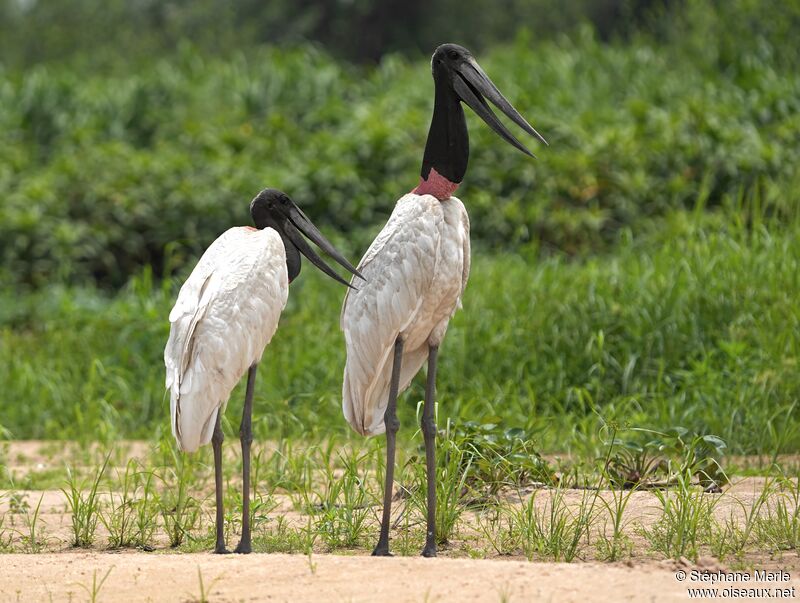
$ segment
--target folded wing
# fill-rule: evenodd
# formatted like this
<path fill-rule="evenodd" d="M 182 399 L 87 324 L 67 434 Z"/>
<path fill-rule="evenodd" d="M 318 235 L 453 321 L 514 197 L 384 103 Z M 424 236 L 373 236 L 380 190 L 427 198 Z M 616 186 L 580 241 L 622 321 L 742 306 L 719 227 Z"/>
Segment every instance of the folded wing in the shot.
<path fill-rule="evenodd" d="M 250 365 L 258 361 L 277 328 L 288 294 L 285 251 L 280 236 L 272 229 L 231 228 L 221 235 L 206 251 L 181 289 L 170 315 L 170 334 L 164 353 L 166 372 L 166 386 L 170 391 L 171 424 L 174 436 L 183 450 L 191 452 L 210 441 L 217 414 L 225 405 L 231 392 Z"/>
<path fill-rule="evenodd" d="M 341 314 L 341 324 L 345 337 L 347 356 L 343 386 L 343 412 L 350 425 L 362 435 L 374 435 L 384 432 L 383 416 L 386 408 L 394 345 L 397 338 L 414 320 L 435 273 L 443 216 L 440 204 L 434 197 L 409 194 L 399 200 L 387 224 L 370 247 L 358 267 L 367 281 L 359 284 L 359 289 L 348 291 Z M 404 350 L 400 389 L 406 388 L 427 357 L 427 345 Z"/>

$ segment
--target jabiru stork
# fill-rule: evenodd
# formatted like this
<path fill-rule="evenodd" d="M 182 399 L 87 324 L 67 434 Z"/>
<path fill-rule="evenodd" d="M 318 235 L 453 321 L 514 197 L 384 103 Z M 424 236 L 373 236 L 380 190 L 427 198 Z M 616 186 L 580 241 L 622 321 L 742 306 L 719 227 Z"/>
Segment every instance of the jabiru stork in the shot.
<path fill-rule="evenodd" d="M 466 103 L 498 135 L 520 151 L 534 156 L 502 123 L 487 104 L 486 98 L 521 128 L 547 145 L 543 137 L 526 121 L 496 87 L 467 49 L 455 44 L 445 44 L 434 50 L 431 65 L 435 88 L 433 114 L 424 153 L 419 184 L 399 199 L 388 221 L 357 266 L 367 281 L 357 290 L 347 290 L 339 322 L 344 332 L 347 356 L 343 380 L 343 413 L 354 430 L 365 436 L 386 433 L 386 466 L 383 511 L 380 536 L 372 555 L 389 555 L 389 532 L 396 437 L 399 426 L 396 410 L 398 393 L 404 390 L 427 360 L 427 380 L 421 424 L 426 452 L 427 494 L 427 531 L 423 556 L 436 556 L 435 437 L 434 399 L 438 350 L 451 317 L 460 306 L 470 269 L 469 215 L 461 201 L 453 196 L 467 170 L 469 147 L 467 127 L 461 103 Z"/>
<path fill-rule="evenodd" d="M 265 188 L 250 203 L 250 213 L 255 226 L 233 227 L 226 231 L 209 246 L 182 287 L 170 315 L 170 333 L 164 352 L 167 387 L 170 393 L 171 427 L 179 448 L 186 452 L 193 452 L 210 441 L 214 452 L 216 504 L 216 553 L 227 553 L 224 543 L 221 454 L 223 438 L 220 419 L 232 391 L 246 371 L 248 376 L 240 433 L 243 462 L 243 507 L 241 539 L 234 552 L 247 554 L 252 550 L 249 509 L 251 428 L 253 395 L 257 367 L 265 348 L 276 331 L 281 313 L 287 301 L 289 284 L 300 274 L 302 254 L 327 275 L 345 285 L 351 286 L 319 257 L 301 235 L 306 236 L 356 277 L 361 275 L 334 247 L 284 192 Z"/>

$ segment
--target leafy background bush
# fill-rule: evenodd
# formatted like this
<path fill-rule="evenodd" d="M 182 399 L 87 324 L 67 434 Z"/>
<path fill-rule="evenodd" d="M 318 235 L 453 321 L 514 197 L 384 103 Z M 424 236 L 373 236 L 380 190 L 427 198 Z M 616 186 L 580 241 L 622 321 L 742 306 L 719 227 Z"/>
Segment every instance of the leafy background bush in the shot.
<path fill-rule="evenodd" d="M 41 65 L 17 75 L 6 72 L 1 90 L 3 172 L 0 176 L 0 255 L 13 280 L 39 285 L 54 279 L 121 286 L 138 267 L 150 264 L 161 274 L 169 252 L 178 266 L 197 253 L 230 224 L 247 223 L 247 203 L 263 186 L 277 186 L 289 192 L 315 218 L 352 238 L 352 250 L 362 249 L 400 194 L 415 186 L 430 115 L 432 88 L 426 57 L 411 62 L 391 56 L 374 69 L 339 64 L 322 51 L 305 46 L 294 50 L 262 49 L 227 60 L 206 59 L 192 49 L 125 75 L 96 75 Z M 479 57 L 501 88 L 549 139 L 551 147 L 537 149 L 537 162 L 510 151 L 471 114 L 472 167 L 459 194 L 469 203 L 475 240 L 499 248 L 532 242 L 571 254 L 604 249 L 619 229 L 675 207 L 692 206 L 702 190 L 711 206 L 725 194 L 764 186 L 764 194 L 776 196 L 772 183 L 793 183 L 799 156 L 800 75 L 758 63 L 746 76 L 721 74 L 672 48 L 644 42 L 621 46 L 602 44 L 585 28 L 576 39 L 535 45 L 530 36 L 520 35 L 514 44 Z"/>

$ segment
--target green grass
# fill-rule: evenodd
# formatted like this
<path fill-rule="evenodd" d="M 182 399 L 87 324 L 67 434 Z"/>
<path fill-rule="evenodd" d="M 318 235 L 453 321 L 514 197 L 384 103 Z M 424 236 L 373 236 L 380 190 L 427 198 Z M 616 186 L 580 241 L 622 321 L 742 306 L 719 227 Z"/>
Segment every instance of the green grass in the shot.
<path fill-rule="evenodd" d="M 604 454 L 593 461 L 577 459 L 573 468 L 562 473 L 555 485 L 544 485 L 531 474 L 511 484 L 504 475 L 481 474 L 475 478 L 460 454 L 476 445 L 472 435 L 455 432 L 438 440 L 438 457 L 448 460 L 438 467 L 437 481 L 450 487 L 437 489 L 440 505 L 447 507 L 451 523 L 442 528 L 440 552 L 445 556 L 492 557 L 498 555 L 544 561 L 617 560 L 627 558 L 696 558 L 710 554 L 742 568 L 761 558 L 781 559 L 785 551 L 796 551 L 799 543 L 798 481 L 787 465 L 775 464 L 762 470 L 768 477 L 752 482 L 754 490 L 709 495 L 686 459 L 695 458 L 703 443 L 694 439 L 685 451 L 665 449 L 661 456 L 672 469 L 676 488 L 609 490 L 608 465 L 624 446 L 617 438 L 603 438 Z M 163 454 L 173 448 L 168 432 L 127 463 L 121 462 L 102 471 L 94 461 L 72 470 L 62 465 L 63 475 L 73 482 L 80 526 L 81 546 L 99 551 L 135 547 L 147 551 L 208 552 L 214 544 L 213 471 L 209 446 L 192 456 Z M 265 473 L 256 480 L 252 545 L 256 552 L 367 554 L 378 536 L 382 482 L 382 451 L 375 440 L 358 442 L 332 436 L 323 443 L 292 447 L 290 463 L 304 463 L 310 478 L 286 489 L 271 483 Z M 68 523 L 69 504 L 42 508 L 42 493 L 5 491 L 0 498 L 10 509 L 0 517 L 0 552 L 68 551 L 76 536 L 49 530 Z M 425 538 L 425 511 L 419 496 L 422 436 L 418 431 L 401 445 L 400 457 L 409 461 L 401 466 L 396 486 L 402 495 L 396 500 L 392 536 L 394 554 L 418 556 Z M 234 450 L 228 450 L 223 464 L 226 502 L 225 531 L 228 542 L 234 541 L 240 529 L 239 463 L 233 461 Z M 505 450 L 485 446 L 479 450 L 483 459 L 501 466 Z M 64 451 L 63 460 L 73 463 L 86 454 L 76 447 Z M 122 445 L 115 450 L 96 450 L 97 458 L 112 458 L 121 450 L 134 451 Z M 108 540 L 93 535 L 98 516 L 107 532 Z M 260 458 L 270 458 L 271 445 L 258 444 Z M 484 435 L 502 439 L 504 431 L 486 429 Z M 632 540 L 634 533 L 643 536 L 646 542 Z M 572 482 L 587 485 L 573 490 Z M 660 508 L 657 519 L 650 514 Z"/>
<path fill-rule="evenodd" d="M 796 473 L 792 476 L 782 475 L 778 482 L 778 496 L 773 504 L 765 503 L 767 510 L 766 516 L 756 517 L 747 524 L 755 522 L 755 531 L 762 546 L 771 551 L 796 550 L 800 542 L 800 476 Z"/>
<path fill-rule="evenodd" d="M 88 600 L 91 603 L 96 603 L 99 599 L 100 592 L 103 586 L 114 567 L 115 566 L 111 566 L 98 582 L 97 570 L 93 570 L 91 586 L 87 586 L 80 583 L 76 584 L 83 589 L 88 596 Z M 202 579 L 201 581 L 201 589 L 202 587 Z"/>
<path fill-rule="evenodd" d="M 366 546 L 367 519 L 371 512 L 371 506 L 374 502 L 365 484 L 364 467 L 365 456 L 360 454 L 358 458 L 343 459 L 345 466 L 341 475 L 335 475 L 330 465 L 326 465 L 324 478 L 321 483 L 324 493 L 319 494 L 320 501 L 311 511 L 315 518 L 314 528 L 328 548 L 354 548 L 360 545 Z"/>
<path fill-rule="evenodd" d="M 219 575 L 206 586 L 203 577 L 199 564 L 197 567 L 197 571 L 199 586 L 199 595 L 195 598 L 188 599 L 194 603 L 208 603 L 209 600 L 208 596 L 216 583 L 222 579 L 222 575 Z"/>
<path fill-rule="evenodd" d="M 620 437 L 628 437 L 626 426 L 661 431 L 680 426 L 698 435 L 714 434 L 727 442 L 729 454 L 774 454 L 800 450 L 800 427 L 797 404 L 800 399 L 800 228 L 795 217 L 768 218 L 769 209 L 731 201 L 726 209 L 711 213 L 676 212 L 635 235 L 625 232 L 612 252 L 579 262 L 557 257 L 542 259 L 476 250 L 470 283 L 442 347 L 438 387 L 439 423 L 475 421 L 522 428 L 534 449 L 599 456 L 604 446 L 598 437 L 599 416 L 620 426 Z M 83 441 L 157 437 L 168 428 L 168 404 L 163 387 L 162 349 L 168 333 L 167 315 L 180 283 L 176 280 L 157 284 L 147 270 L 114 297 L 90 289 L 54 287 L 22 296 L 7 290 L 0 295 L 0 423 L 11 438 L 68 438 Z M 309 441 L 350 434 L 340 412 L 341 371 L 344 365 L 343 339 L 337 324 L 343 289 L 309 268 L 293 286 L 279 330 L 265 354 L 256 386 L 254 429 L 258 439 L 300 436 Z M 400 401 L 401 441 L 416 430 L 416 406 L 425 385 L 418 379 Z M 271 479 L 302 480 L 302 471 L 277 454 L 264 465 Z M 223 427 L 235 440 L 243 393 L 241 385 L 233 394 Z"/>
<path fill-rule="evenodd" d="M 117 470 L 116 481 L 118 489 L 109 491 L 109 503 L 106 510 L 100 512 L 100 520 L 108 532 L 108 543 L 111 548 L 139 547 L 147 548 L 152 540 L 156 525 L 157 507 L 154 503 L 153 472 L 143 468 L 138 460 L 130 459 L 123 470 Z"/>
<path fill-rule="evenodd" d="M 43 537 L 43 531 L 40 527 L 39 521 L 41 506 L 43 498 L 43 494 L 41 494 L 32 512 L 25 512 L 25 529 L 23 533 L 22 540 L 25 552 L 34 553 L 39 552 L 45 545 L 45 541 Z"/>
<path fill-rule="evenodd" d="M 65 487 L 61 489 L 71 514 L 73 535 L 71 544 L 75 547 L 90 548 L 94 542 L 97 525 L 101 517 L 100 512 L 99 487 L 110 458 L 108 455 L 104 462 L 98 468 L 89 481 L 87 493 L 87 484 L 81 482 L 79 477 L 67 466 L 67 479 Z"/>
<path fill-rule="evenodd" d="M 641 528 L 639 533 L 646 538 L 653 550 L 668 558 L 680 559 L 682 557 L 697 559 L 700 545 L 703 541 L 703 537 L 711 530 L 714 507 L 718 499 L 704 494 L 702 490 L 692 487 L 691 476 L 688 472 L 679 472 L 678 477 L 678 487 L 674 490 L 654 490 L 661 507 L 661 518 L 650 528 Z"/>
<path fill-rule="evenodd" d="M 200 502 L 192 494 L 198 484 L 202 483 L 198 476 L 199 460 L 196 456 L 182 454 L 173 447 L 169 447 L 172 459 L 164 464 L 164 470 L 162 474 L 162 489 L 158 498 L 158 504 L 164 527 L 169 539 L 170 546 L 174 548 L 183 544 L 193 529 L 197 526 L 200 519 Z M 161 444 L 162 448 L 166 448 L 167 444 L 162 440 Z"/>
<path fill-rule="evenodd" d="M 464 498 L 468 498 L 467 481 L 473 461 L 471 452 L 464 439 L 453 437 L 448 423 L 440 432 L 437 443 L 436 468 L 436 541 L 440 544 L 446 544 L 455 532 L 459 521 L 466 508 L 462 504 Z M 410 504 L 420 517 L 427 517 L 427 475 L 423 453 L 409 460 L 413 474 L 413 484 L 410 489 Z"/>

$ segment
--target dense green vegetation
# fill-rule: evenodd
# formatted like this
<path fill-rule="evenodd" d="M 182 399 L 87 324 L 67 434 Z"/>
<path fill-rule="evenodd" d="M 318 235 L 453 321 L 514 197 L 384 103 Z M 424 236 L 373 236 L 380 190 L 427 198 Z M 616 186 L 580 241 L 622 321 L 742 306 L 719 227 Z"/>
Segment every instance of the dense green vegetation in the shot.
<path fill-rule="evenodd" d="M 800 265 L 800 221 L 754 220 L 764 210 L 731 201 L 726 210 L 710 214 L 678 212 L 654 224 L 651 233 L 635 237 L 627 231 L 613 253 L 577 263 L 555 257 L 541 261 L 504 254 L 476 257 L 463 311 L 457 314 L 443 348 L 439 383 L 440 419 L 478 420 L 527 429 L 545 449 L 596 453 L 602 419 L 624 426 L 662 429 L 677 426 L 722 436 L 733 452 L 756 453 L 796 450 L 800 443 L 796 405 L 800 390 Z M 113 299 L 86 288 L 48 289 L 15 304 L 13 292 L 3 296 L 0 380 L 4 385 L 3 425 L 16 437 L 116 438 L 120 435 L 142 437 L 167 427 L 161 355 L 168 328 L 165 318 L 176 291 L 175 283 L 154 284 L 148 271 Z M 256 428 L 260 437 L 290 436 L 314 438 L 349 432 L 339 412 L 343 345 L 337 322 L 342 289 L 309 269 L 292 287 L 289 305 L 261 367 L 256 398 Z M 420 382 L 403 399 L 401 419 L 413 431 L 416 402 L 424 395 Z M 235 392 L 227 418 L 235 433 L 243 392 Z"/>
<path fill-rule="evenodd" d="M 247 202 L 265 185 L 283 188 L 317 220 L 349 235 L 351 253 L 362 251 L 401 193 L 415 186 L 431 110 L 432 85 L 426 56 L 410 62 L 391 56 L 373 70 L 337 63 L 324 53 L 305 47 L 294 50 L 262 49 L 219 61 L 189 50 L 130 72 L 96 75 L 85 70 L 38 66 L 21 73 L 0 73 L 0 259 L 10 280 L 39 286 L 53 280 L 119 286 L 144 265 L 153 265 L 157 275 L 194 257 L 228 225 L 247 222 Z M 470 171 L 459 193 L 470 205 L 474 240 L 509 250 L 525 244 L 580 254 L 606 248 L 621 227 L 638 228 L 641 219 L 663 214 L 669 208 L 692 206 L 701 192 L 713 206 L 726 194 L 756 189 L 776 207 L 792 205 L 800 152 L 800 72 L 783 66 L 762 48 L 747 48 L 721 71 L 713 41 L 701 47 L 693 34 L 670 46 L 647 41 L 611 46 L 599 43 L 587 28 L 573 39 L 536 45 L 530 35 L 478 58 L 503 91 L 549 140 L 550 148 L 535 147 L 537 162 L 510 150 L 471 113 L 472 154 Z"/>
<path fill-rule="evenodd" d="M 464 310 L 456 316 L 444 345 L 440 378 L 440 420 L 481 420 L 524 429 L 545 449 L 597 454 L 602 422 L 661 430 L 677 426 L 722 437 L 734 453 L 772 453 L 799 450 L 800 226 L 797 207 L 800 153 L 800 65 L 791 27 L 800 13 L 796 1 L 764 8 L 746 0 L 720 4 L 696 0 L 651 31 L 600 31 L 578 23 L 564 35 L 539 36 L 536 29 L 522 30 L 477 57 L 499 87 L 550 142 L 534 162 L 509 148 L 470 113 L 471 165 L 459 194 L 470 210 L 476 258 Z M 272 47 L 230 43 L 217 56 L 204 40 L 175 45 L 146 36 L 131 60 L 82 52 L 71 56 L 9 54 L 0 74 L 0 431 L 9 437 L 140 438 L 167 427 L 161 355 L 168 329 L 166 318 L 179 284 L 199 254 L 223 229 L 248 222 L 247 203 L 265 185 L 284 189 L 354 260 L 363 252 L 401 194 L 415 186 L 433 97 L 427 55 L 408 48 L 369 67 L 345 62 L 318 46 Z M 343 290 L 307 269 L 292 289 L 289 305 L 260 371 L 256 408 L 257 435 L 318 437 L 348 433 L 339 409 L 344 346 L 336 323 Z M 421 391 L 419 383 L 404 397 L 402 423 L 410 426 Z M 237 425 L 242 392 L 232 398 L 228 428 Z"/>
<path fill-rule="evenodd" d="M 79 0 L 42 2 L 34 0 L 0 0 L 0 62 L 17 67 L 41 63 L 84 62 L 94 67 L 110 68 L 174 51 L 189 41 L 206 53 L 225 55 L 262 44 L 287 44 L 309 39 L 330 49 L 337 57 L 358 62 L 376 61 L 388 53 L 425 54 L 444 40 L 459 41 L 470 48 L 480 50 L 508 41 L 522 25 L 539 40 L 552 40 L 590 24 L 602 40 L 632 40 L 644 32 L 661 40 L 686 37 L 687 28 L 699 34 L 696 39 L 705 42 L 724 31 L 724 55 L 740 55 L 743 40 L 764 52 L 790 38 L 800 24 L 800 4 L 795 0 L 499 0 L 273 0 L 267 3 L 251 0 L 224 2 L 216 0 L 137 0 Z M 781 60 L 797 60 L 797 48 L 780 47 Z M 702 44 L 703 51 L 716 51 Z"/>

